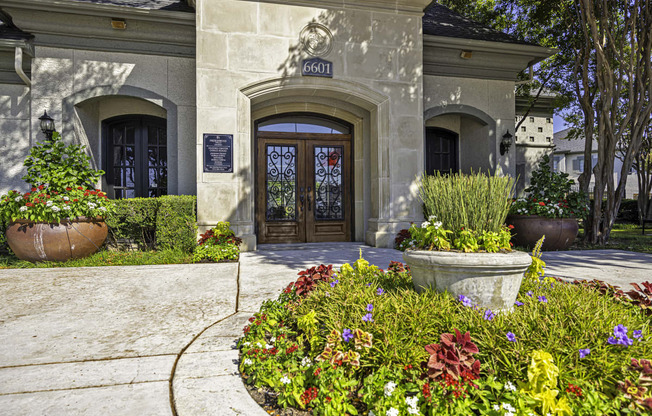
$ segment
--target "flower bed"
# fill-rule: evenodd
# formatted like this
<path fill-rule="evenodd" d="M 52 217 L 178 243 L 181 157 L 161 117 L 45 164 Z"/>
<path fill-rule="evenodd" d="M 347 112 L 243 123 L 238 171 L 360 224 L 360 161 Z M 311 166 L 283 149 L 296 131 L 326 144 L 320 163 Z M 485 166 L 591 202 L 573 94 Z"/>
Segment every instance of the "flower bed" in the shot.
<path fill-rule="evenodd" d="M 274 301 L 267 301 L 251 319 L 239 344 L 241 354 L 240 371 L 247 384 L 267 390 L 267 396 L 276 398 L 277 406 L 301 409 L 317 415 L 366 415 L 387 416 L 410 415 L 584 415 L 632 413 L 644 414 L 652 409 L 652 399 L 646 388 L 652 383 L 651 356 L 650 319 L 646 312 L 652 292 L 647 293 L 648 286 L 638 292 L 641 297 L 635 304 L 615 288 L 598 284 L 566 284 L 550 278 L 528 278 L 524 282 L 512 313 L 497 313 L 476 307 L 465 297 L 454 298 L 448 294 L 429 291 L 419 294 L 414 291 L 409 272 L 399 263 L 392 263 L 385 272 L 360 259 L 353 266 L 345 265 L 338 272 L 325 265 L 306 271 Z"/>

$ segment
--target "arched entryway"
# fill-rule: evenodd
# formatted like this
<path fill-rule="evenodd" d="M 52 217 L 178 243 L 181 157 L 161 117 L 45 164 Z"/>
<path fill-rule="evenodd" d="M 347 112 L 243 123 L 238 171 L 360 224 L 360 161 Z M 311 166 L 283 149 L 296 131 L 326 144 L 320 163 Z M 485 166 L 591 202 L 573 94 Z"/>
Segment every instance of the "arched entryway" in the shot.
<path fill-rule="evenodd" d="M 255 169 L 256 181 L 256 218 L 259 243 L 336 242 L 351 241 L 353 213 L 352 194 L 352 126 L 340 120 L 310 113 L 295 113 L 274 116 L 259 120 L 255 123 L 256 159 Z"/>

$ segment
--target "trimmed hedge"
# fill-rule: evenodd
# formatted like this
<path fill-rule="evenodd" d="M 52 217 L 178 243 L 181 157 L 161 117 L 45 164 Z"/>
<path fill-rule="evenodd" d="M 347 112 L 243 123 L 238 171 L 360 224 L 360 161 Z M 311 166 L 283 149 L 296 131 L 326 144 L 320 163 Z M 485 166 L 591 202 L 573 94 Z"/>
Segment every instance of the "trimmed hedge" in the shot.
<path fill-rule="evenodd" d="M 164 196 L 159 198 L 160 204 L 156 218 L 156 238 L 157 248 L 164 249 L 180 249 L 185 252 L 192 252 L 197 245 L 196 206 L 196 196 L 185 196 Z"/>
<path fill-rule="evenodd" d="M 621 203 L 617 217 L 617 221 L 625 223 L 639 224 L 638 201 L 634 199 L 624 199 Z"/>
<path fill-rule="evenodd" d="M 124 199 L 114 200 L 114 211 L 106 217 L 106 221 L 109 231 L 108 243 L 117 247 L 120 240 L 127 240 L 129 243 L 137 245 L 139 249 L 153 249 L 156 244 L 155 236 L 156 228 L 156 215 L 160 204 L 158 198 L 135 198 L 131 199 Z"/>
<path fill-rule="evenodd" d="M 117 246 L 126 239 L 128 243 L 137 245 L 139 249 L 180 249 L 186 252 L 191 252 L 196 245 L 196 196 L 166 196 L 158 198 L 139 198 L 114 200 L 114 211 L 105 219 L 109 230 L 108 244 Z"/>

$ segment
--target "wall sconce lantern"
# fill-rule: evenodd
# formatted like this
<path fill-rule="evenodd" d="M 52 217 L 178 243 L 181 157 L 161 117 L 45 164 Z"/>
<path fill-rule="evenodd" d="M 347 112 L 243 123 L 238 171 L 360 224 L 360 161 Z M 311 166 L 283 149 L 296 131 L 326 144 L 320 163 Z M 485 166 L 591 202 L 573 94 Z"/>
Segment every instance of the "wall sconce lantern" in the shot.
<path fill-rule="evenodd" d="M 49 139 L 52 139 L 52 135 L 55 130 L 55 128 L 54 119 L 50 117 L 47 113 L 47 111 L 44 111 L 44 113 L 40 118 L 39 116 L 40 123 L 40 127 L 45 136 Z"/>
<path fill-rule="evenodd" d="M 501 155 L 505 155 L 508 151 L 512 143 L 512 139 L 513 137 L 510 133 L 508 129 L 507 131 L 502 137 L 502 139 L 500 143 L 500 153 Z"/>

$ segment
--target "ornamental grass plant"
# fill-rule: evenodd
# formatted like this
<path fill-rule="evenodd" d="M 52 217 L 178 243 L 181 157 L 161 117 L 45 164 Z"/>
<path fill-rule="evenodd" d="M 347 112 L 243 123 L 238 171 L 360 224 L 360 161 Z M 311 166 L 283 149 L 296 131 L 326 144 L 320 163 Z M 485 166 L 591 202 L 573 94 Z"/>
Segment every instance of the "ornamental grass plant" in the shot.
<path fill-rule="evenodd" d="M 346 265 L 330 276 L 311 276 L 315 282 L 310 291 L 298 296 L 293 283 L 274 301 L 268 301 L 251 320 L 239 345 L 241 352 L 240 369 L 247 383 L 274 391 L 280 405 L 312 410 L 314 415 L 374 415 L 379 416 L 418 415 L 558 415 L 645 414 L 652 410 L 652 397 L 647 389 L 652 384 L 650 362 L 643 359 L 652 357 L 651 321 L 641 309 L 624 298 L 601 293 L 596 285 L 566 283 L 550 278 L 528 276 L 522 286 L 513 311 L 498 313 L 476 307 L 464 295 L 457 299 L 447 294 L 429 290 L 419 295 L 414 291 L 410 273 L 399 264 L 392 264 L 386 273 L 360 259 L 352 266 Z M 436 356 L 445 350 L 445 358 Z"/>
<path fill-rule="evenodd" d="M 478 233 L 486 232 L 500 232 L 509 211 L 514 190 L 514 179 L 510 177 L 490 176 L 483 173 L 441 175 L 438 171 L 435 175 L 423 175 L 420 181 L 418 194 L 424 205 L 424 213 L 426 218 L 434 217 L 443 224 L 444 228 L 453 232 L 452 239 L 459 238 L 459 234 L 463 229 L 472 230 Z"/>

